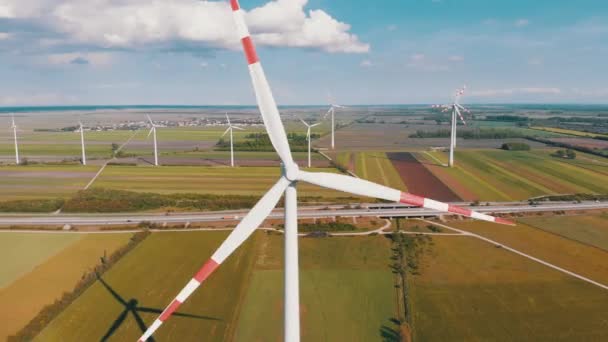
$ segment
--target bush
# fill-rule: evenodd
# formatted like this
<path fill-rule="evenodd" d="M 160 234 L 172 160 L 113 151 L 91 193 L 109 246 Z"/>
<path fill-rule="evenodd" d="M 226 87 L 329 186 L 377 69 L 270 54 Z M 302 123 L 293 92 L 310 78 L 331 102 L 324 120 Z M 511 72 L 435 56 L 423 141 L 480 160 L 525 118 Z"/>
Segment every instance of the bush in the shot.
<path fill-rule="evenodd" d="M 511 151 L 528 151 L 531 149 L 530 145 L 523 143 L 514 142 L 510 142 L 508 143 L 504 143 L 501 147 L 501 149 Z"/>
<path fill-rule="evenodd" d="M 53 212 L 59 210 L 63 205 L 65 201 L 62 199 L 43 199 L 39 200 L 18 200 L 12 201 L 0 202 L 0 212 L 23 213 L 38 213 Z"/>

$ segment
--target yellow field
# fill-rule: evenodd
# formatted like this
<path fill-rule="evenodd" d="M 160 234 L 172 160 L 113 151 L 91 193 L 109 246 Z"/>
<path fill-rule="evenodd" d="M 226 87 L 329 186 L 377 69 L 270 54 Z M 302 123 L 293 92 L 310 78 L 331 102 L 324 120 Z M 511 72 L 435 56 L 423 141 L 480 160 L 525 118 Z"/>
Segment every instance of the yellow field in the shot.
<path fill-rule="evenodd" d="M 556 128 L 550 127 L 529 127 L 532 129 L 543 131 L 563 134 L 581 137 L 592 137 L 590 138 L 597 137 L 608 137 L 607 135 L 593 133 L 573 130 Z"/>

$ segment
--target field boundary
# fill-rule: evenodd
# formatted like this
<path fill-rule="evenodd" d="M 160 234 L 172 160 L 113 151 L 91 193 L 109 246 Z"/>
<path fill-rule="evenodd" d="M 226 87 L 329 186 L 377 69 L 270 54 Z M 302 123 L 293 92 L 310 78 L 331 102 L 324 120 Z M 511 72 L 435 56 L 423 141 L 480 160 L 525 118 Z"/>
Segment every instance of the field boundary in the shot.
<path fill-rule="evenodd" d="M 459 229 L 435 222 L 430 221 L 426 220 L 422 220 L 422 221 L 461 233 L 463 235 L 473 237 L 484 241 L 500 247 L 511 252 L 536 262 L 553 269 L 581 280 L 604 289 L 608 291 L 608 286 L 590 279 L 578 274 L 532 256 L 498 242 L 474 233 Z"/>

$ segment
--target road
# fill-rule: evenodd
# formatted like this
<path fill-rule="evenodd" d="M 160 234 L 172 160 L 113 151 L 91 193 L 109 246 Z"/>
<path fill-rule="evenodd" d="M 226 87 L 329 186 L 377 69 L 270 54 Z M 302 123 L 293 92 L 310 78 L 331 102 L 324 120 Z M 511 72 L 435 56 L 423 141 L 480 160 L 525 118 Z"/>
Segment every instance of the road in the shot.
<path fill-rule="evenodd" d="M 232 221 L 241 219 L 249 210 L 230 210 L 213 212 L 157 214 L 144 213 L 120 214 L 34 214 L 30 215 L 6 214 L 0 216 L 0 226 L 54 226 L 68 224 L 74 226 L 97 226 L 135 224 L 146 221 L 159 224 L 168 223 L 182 223 Z M 429 209 L 408 207 L 403 205 L 381 204 L 368 204 L 299 207 L 299 218 L 353 217 L 434 217 L 447 214 Z M 483 213 L 507 213 L 585 210 L 608 209 L 608 202 L 556 203 L 534 205 L 511 202 L 507 203 L 492 203 L 488 206 L 480 206 L 471 208 Z M 270 214 L 269 219 L 283 219 L 283 209 L 276 209 Z"/>

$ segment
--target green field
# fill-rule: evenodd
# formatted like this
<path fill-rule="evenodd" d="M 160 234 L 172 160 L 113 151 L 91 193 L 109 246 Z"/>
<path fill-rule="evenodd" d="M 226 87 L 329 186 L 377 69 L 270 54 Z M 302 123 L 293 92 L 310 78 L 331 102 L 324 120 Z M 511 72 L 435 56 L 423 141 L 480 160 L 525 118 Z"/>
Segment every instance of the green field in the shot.
<path fill-rule="evenodd" d="M 99 166 L 65 165 L 30 165 L 26 166 L 0 166 L 0 193 L 2 193 L 1 200 L 17 200 L 55 198 L 66 198 L 85 187 L 99 169 Z"/>
<path fill-rule="evenodd" d="M 113 291 L 126 302 L 137 303 L 138 314 L 146 325 L 150 324 L 190 279 L 202 264 L 228 235 L 223 232 L 185 232 L 153 234 L 122 259 L 110 270 L 103 277 L 107 287 L 98 281 L 80 297 L 38 336 L 37 341 L 97 341 L 107 334 L 114 341 L 136 341 L 143 331 L 133 314 L 129 312 L 122 322 L 117 321 L 126 308 L 110 291 Z M 203 335 L 206 341 L 230 341 L 240 298 L 245 289 L 252 260 L 254 241 L 250 241 L 240 248 L 177 312 L 182 315 L 174 315 L 154 336 L 159 341 L 200 341 Z"/>
<path fill-rule="evenodd" d="M 380 332 L 383 326 L 391 326 L 390 319 L 396 316 L 396 299 L 394 289 L 394 278 L 388 266 L 390 259 L 390 244 L 385 237 L 360 237 L 356 238 L 300 239 L 300 281 L 302 341 L 370 341 L 381 340 Z M 283 331 L 282 246 L 283 240 L 281 236 L 264 236 L 265 240 L 259 242 L 255 267 L 239 319 L 236 335 L 236 341 L 282 341 Z"/>
<path fill-rule="evenodd" d="M 33 233 L 5 233 L 0 236 L 0 260 L 11 260 L 5 263 L 0 269 L 0 289 L 5 287 L 21 276 L 31 271 L 50 257 L 56 254 L 68 246 L 80 240 L 84 236 L 75 234 Z"/>
<path fill-rule="evenodd" d="M 152 167 L 108 166 L 94 184 L 95 187 L 145 192 L 170 193 L 197 193 L 221 195 L 225 194 L 234 195 L 260 195 L 266 192 L 278 180 L 281 170 L 277 167 L 244 167 L 238 168 L 216 167 L 190 167 L 172 166 Z M 331 198 L 351 196 L 350 195 L 302 183 L 298 188 L 298 196 L 311 197 L 321 196 Z M 337 172 L 333 169 L 314 169 L 310 171 Z"/>
<path fill-rule="evenodd" d="M 608 213 L 601 214 L 593 214 L 565 216 L 557 216 L 525 217 L 518 220 L 528 225 L 534 227 L 574 240 L 590 245 L 595 246 L 604 250 L 608 251 Z"/>
<path fill-rule="evenodd" d="M 502 227 L 492 223 L 476 221 L 454 221 L 447 225 L 473 232 L 501 243 L 570 271 L 575 272 L 583 276 L 604 284 L 608 284 L 608 264 L 604 261 L 608 259 L 608 252 L 589 245 L 584 244 L 532 227 L 520 222 L 514 227 Z"/>
<path fill-rule="evenodd" d="M 429 169 L 463 198 L 471 200 L 476 199 L 483 201 L 510 200 L 523 200 L 541 195 L 583 193 L 608 193 L 608 175 L 601 164 L 581 162 L 577 163 L 562 161 L 550 156 L 551 151 L 518 152 L 497 150 L 462 150 L 456 152 L 455 159 L 456 168 L 429 167 Z M 427 153 L 443 162 L 447 162 L 447 157 L 445 153 L 437 152 Z M 424 153 L 417 154 L 429 161 L 434 160 Z"/>
<path fill-rule="evenodd" d="M 15 333 L 29 322 L 44 306 L 49 305 L 61 297 L 63 293 L 71 291 L 84 274 L 100 263 L 100 259 L 105 253 L 109 255 L 122 246 L 127 244 L 131 234 L 94 234 L 85 236 L 65 235 L 49 236 L 49 234 L 28 234 L 2 233 L 2 239 L 20 247 L 2 251 L 2 270 L 14 268 L 15 262 L 22 268 L 18 277 L 13 276 L 11 283 L 0 289 L 0 302 L 5 310 L 0 310 L 0 319 L 3 323 L 0 327 L 0 340 Z M 42 256 L 42 251 L 47 254 Z"/>
<path fill-rule="evenodd" d="M 608 297 L 606 291 L 479 240 L 463 236 L 457 237 L 433 237 L 434 244 L 433 253 L 424 256 L 424 266 L 419 276 L 410 277 L 409 282 L 415 341 L 605 341 L 607 334 L 605 318 L 608 314 Z"/>
<path fill-rule="evenodd" d="M 402 179 L 390 160 L 384 152 L 361 152 L 357 153 L 354 153 L 355 167 L 354 173 L 359 177 L 400 190 L 406 190 L 406 187 L 402 180 Z"/>

